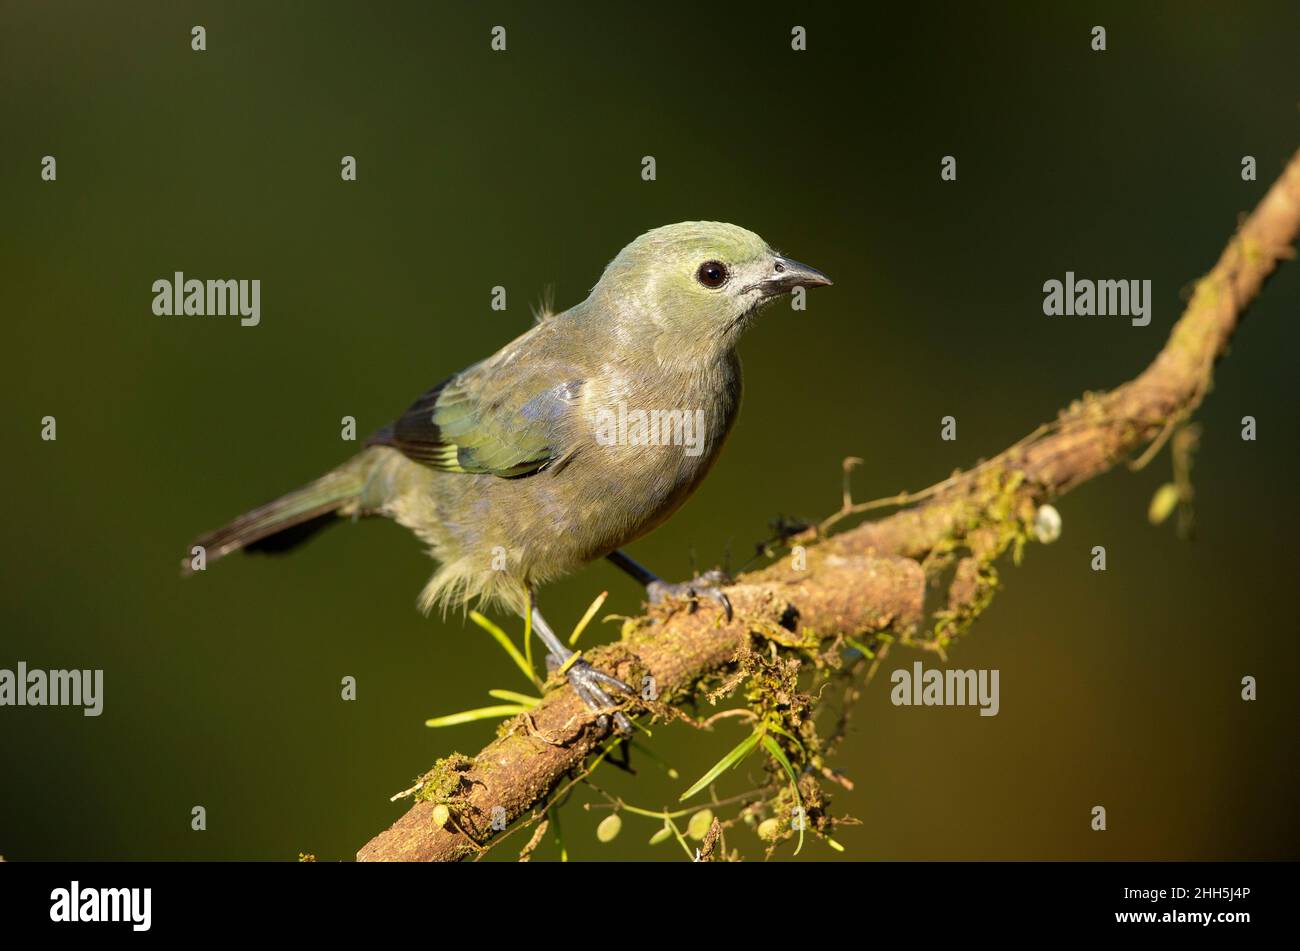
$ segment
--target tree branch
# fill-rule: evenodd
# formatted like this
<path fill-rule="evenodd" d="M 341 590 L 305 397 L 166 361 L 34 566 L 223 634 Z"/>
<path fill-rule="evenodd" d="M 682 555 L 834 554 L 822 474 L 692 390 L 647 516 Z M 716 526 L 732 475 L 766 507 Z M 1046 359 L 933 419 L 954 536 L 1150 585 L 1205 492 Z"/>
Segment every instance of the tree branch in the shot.
<path fill-rule="evenodd" d="M 1187 420 L 1209 390 L 1214 362 L 1224 353 L 1244 311 L 1300 233 L 1300 157 L 1298 153 L 1227 246 L 1212 271 L 1201 279 L 1163 349 L 1141 376 L 1105 394 L 1086 394 L 1060 413 L 1058 418 L 996 457 L 904 501 L 911 506 L 825 539 L 831 525 L 874 506 L 850 504 L 820 526 L 793 538 L 807 562 L 802 570 L 789 558 L 741 577 L 728 592 L 735 608 L 734 621 L 721 625 L 716 611 L 677 612 L 627 624 L 622 641 L 590 652 L 591 662 L 638 686 L 645 675 L 653 676 L 662 702 L 673 703 L 694 694 L 702 677 L 723 673 L 754 636 L 794 646 L 890 630 L 907 638 L 924 621 L 924 594 L 943 566 L 957 562 L 947 601 L 927 644 L 941 650 L 980 612 L 998 582 L 991 563 L 1008 549 L 1032 541 L 1039 506 L 1115 466 L 1146 445 L 1154 452 L 1172 430 Z M 475 757 L 444 760 L 425 778 L 426 797 L 359 851 L 358 860 L 456 860 L 478 853 L 493 836 L 492 815 L 511 823 L 543 800 L 596 749 L 600 741 L 589 714 L 571 690 L 558 690 Z"/>

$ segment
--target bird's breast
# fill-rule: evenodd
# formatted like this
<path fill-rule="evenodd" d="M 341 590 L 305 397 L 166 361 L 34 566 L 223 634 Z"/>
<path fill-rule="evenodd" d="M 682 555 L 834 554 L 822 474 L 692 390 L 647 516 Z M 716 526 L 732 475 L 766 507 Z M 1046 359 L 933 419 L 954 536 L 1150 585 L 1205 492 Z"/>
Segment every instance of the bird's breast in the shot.
<path fill-rule="evenodd" d="M 587 380 L 572 420 L 572 461 L 566 471 L 581 501 L 578 510 L 586 521 L 600 523 L 598 547 L 607 550 L 626 543 L 658 526 L 692 494 L 716 461 L 738 413 L 741 394 L 740 369 L 733 355 L 715 364 L 677 373 L 628 373 L 615 368 Z"/>

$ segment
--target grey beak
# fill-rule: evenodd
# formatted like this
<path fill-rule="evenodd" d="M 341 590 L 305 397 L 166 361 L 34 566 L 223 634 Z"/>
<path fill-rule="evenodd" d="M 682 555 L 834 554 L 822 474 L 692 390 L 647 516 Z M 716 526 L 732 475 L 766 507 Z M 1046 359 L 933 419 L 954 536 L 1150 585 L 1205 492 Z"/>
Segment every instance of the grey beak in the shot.
<path fill-rule="evenodd" d="M 795 287 L 831 286 L 833 282 L 822 272 L 812 267 L 782 256 L 777 256 L 774 262 L 772 275 L 760 284 L 766 295 L 771 296 L 789 292 Z"/>

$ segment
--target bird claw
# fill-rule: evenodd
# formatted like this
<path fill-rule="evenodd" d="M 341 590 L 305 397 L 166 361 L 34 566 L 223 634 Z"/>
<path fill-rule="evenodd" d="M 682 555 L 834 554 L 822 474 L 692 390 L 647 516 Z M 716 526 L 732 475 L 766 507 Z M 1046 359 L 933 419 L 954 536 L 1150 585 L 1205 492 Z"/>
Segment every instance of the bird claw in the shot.
<path fill-rule="evenodd" d="M 607 692 L 606 688 L 631 695 L 633 688 L 619 679 L 596 669 L 587 660 L 579 659 L 570 664 L 565 678 L 588 708 L 600 714 L 596 721 L 598 731 L 604 733 L 609 729 L 610 716 L 604 712 L 617 705 Z M 632 733 L 632 723 L 622 711 L 613 712 L 614 726 L 619 733 L 628 734 Z M 548 656 L 548 665 L 560 666 L 564 662 Z"/>
<path fill-rule="evenodd" d="M 690 611 L 695 611 L 701 598 L 713 601 L 721 608 L 728 623 L 733 619 L 733 610 L 729 599 L 719 586 L 731 583 L 732 579 L 720 570 L 711 570 L 695 577 L 690 581 L 678 583 L 670 583 L 659 580 L 654 581 L 646 586 L 647 598 L 652 607 L 672 598 L 690 601 Z"/>

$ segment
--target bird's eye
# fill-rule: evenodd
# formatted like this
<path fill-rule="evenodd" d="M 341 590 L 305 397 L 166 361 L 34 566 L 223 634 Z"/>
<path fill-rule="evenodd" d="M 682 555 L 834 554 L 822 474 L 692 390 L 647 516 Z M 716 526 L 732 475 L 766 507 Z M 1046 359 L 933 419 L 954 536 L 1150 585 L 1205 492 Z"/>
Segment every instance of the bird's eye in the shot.
<path fill-rule="evenodd" d="M 725 265 L 717 261 L 708 261 L 699 266 L 696 276 L 698 281 L 707 288 L 714 289 L 721 287 L 728 279 L 729 273 Z"/>

